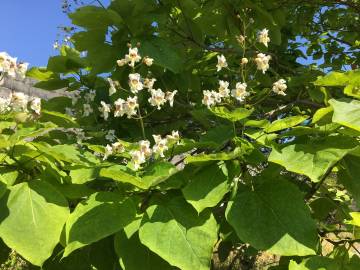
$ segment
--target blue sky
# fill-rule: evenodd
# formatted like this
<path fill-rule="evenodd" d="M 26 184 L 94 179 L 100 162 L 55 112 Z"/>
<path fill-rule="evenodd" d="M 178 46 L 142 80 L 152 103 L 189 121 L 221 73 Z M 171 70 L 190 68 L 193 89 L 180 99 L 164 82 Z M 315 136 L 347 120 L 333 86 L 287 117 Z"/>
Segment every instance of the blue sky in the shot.
<path fill-rule="evenodd" d="M 57 34 L 62 33 L 57 27 L 71 24 L 66 14 L 63 13 L 61 7 L 62 0 L 1 0 L 1 17 L 2 27 L 0 38 L 0 51 L 5 51 L 22 61 L 28 62 L 33 66 L 46 66 L 49 55 L 53 55 L 57 52 L 52 47 L 54 42 L 57 38 Z"/>

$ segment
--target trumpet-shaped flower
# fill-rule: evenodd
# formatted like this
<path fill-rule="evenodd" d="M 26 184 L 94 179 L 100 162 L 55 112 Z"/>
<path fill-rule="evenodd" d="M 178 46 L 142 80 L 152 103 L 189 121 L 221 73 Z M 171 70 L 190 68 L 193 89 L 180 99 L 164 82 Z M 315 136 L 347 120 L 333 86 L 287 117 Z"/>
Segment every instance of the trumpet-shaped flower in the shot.
<path fill-rule="evenodd" d="M 228 66 L 228 64 L 226 59 L 224 55 L 218 55 L 217 58 L 218 62 L 216 66 L 217 68 L 217 72 L 218 72 L 223 68 L 229 67 Z"/>
<path fill-rule="evenodd" d="M 216 104 L 215 99 L 213 95 L 212 91 L 206 90 L 203 91 L 203 95 L 202 104 L 203 104 L 207 106 L 209 108 L 214 105 Z"/>
<path fill-rule="evenodd" d="M 221 80 L 219 82 L 219 86 L 218 91 L 221 97 L 224 98 L 229 97 L 230 91 L 228 87 L 229 87 L 229 82 Z"/>
<path fill-rule="evenodd" d="M 152 89 L 151 92 L 151 96 L 148 100 L 151 106 L 157 107 L 158 110 L 160 110 L 162 105 L 164 105 L 166 101 L 165 97 L 165 93 L 160 89 L 154 90 L 156 89 Z"/>
<path fill-rule="evenodd" d="M 136 73 L 132 73 L 134 74 L 129 74 L 129 84 L 130 88 L 133 93 L 139 93 L 137 92 L 143 89 L 143 85 L 140 79 L 140 74 Z"/>
<path fill-rule="evenodd" d="M 136 62 L 139 62 L 141 59 L 141 57 L 138 52 L 138 48 L 134 47 L 136 48 L 129 48 L 129 53 L 125 55 L 125 61 L 130 65 L 128 66 L 134 67 Z"/>
<path fill-rule="evenodd" d="M 101 116 L 105 119 L 103 120 L 107 120 L 109 116 L 109 114 L 111 111 L 111 109 L 110 104 L 107 104 L 103 101 L 99 102 L 101 103 L 101 107 L 98 108 L 101 113 Z"/>
<path fill-rule="evenodd" d="M 256 65 L 257 65 L 257 69 L 262 71 L 265 75 L 265 73 L 269 68 L 269 61 L 271 60 L 271 56 L 263 54 L 264 53 L 259 53 L 255 59 Z"/>
<path fill-rule="evenodd" d="M 154 84 L 157 80 L 154 78 L 145 78 L 144 81 L 143 86 L 149 90 L 153 89 Z"/>
<path fill-rule="evenodd" d="M 142 140 L 139 142 L 140 148 L 140 152 L 142 152 L 143 153 L 145 157 L 150 157 L 152 154 L 152 149 L 150 147 L 150 142 L 147 140 Z"/>
<path fill-rule="evenodd" d="M 27 107 L 29 100 L 29 96 L 21 92 L 13 92 L 11 96 L 11 106 L 14 111 L 27 111 Z"/>
<path fill-rule="evenodd" d="M 146 161 L 145 155 L 141 151 L 135 150 L 131 151 L 130 150 L 131 160 L 134 166 L 134 169 L 137 170 L 140 168 L 141 164 L 145 163 Z"/>
<path fill-rule="evenodd" d="M 105 150 L 103 160 L 106 160 L 109 156 L 113 154 L 113 147 L 111 145 L 107 144 L 105 148 Z"/>
<path fill-rule="evenodd" d="M 180 138 L 179 131 L 172 131 L 171 135 L 167 135 L 166 138 L 171 142 L 176 142 L 180 141 Z"/>
<path fill-rule="evenodd" d="M 237 99 L 237 100 L 241 102 L 245 100 L 245 98 L 250 94 L 246 91 L 247 85 L 246 83 L 240 83 L 240 82 L 236 84 L 236 88 L 231 91 L 232 98 L 233 97 Z"/>
<path fill-rule="evenodd" d="M 83 116 L 86 117 L 90 115 L 92 112 L 93 114 L 93 110 L 90 104 L 85 103 L 84 105 L 83 103 Z"/>
<path fill-rule="evenodd" d="M 30 107 L 36 114 L 40 115 L 41 107 L 41 99 L 37 97 L 33 97 L 30 103 Z"/>
<path fill-rule="evenodd" d="M 155 141 L 155 145 L 153 147 L 153 152 L 160 155 L 160 157 L 165 157 L 164 152 L 169 149 L 168 148 L 167 144 L 168 142 L 166 138 L 161 138 L 161 136 L 159 135 L 153 135 L 154 141 Z"/>
<path fill-rule="evenodd" d="M 114 117 L 122 117 L 125 113 L 126 115 L 126 110 L 125 105 L 126 101 L 120 98 L 118 99 L 114 102 L 115 108 L 114 113 Z"/>
<path fill-rule="evenodd" d="M 257 38 L 258 42 L 264 44 L 267 48 L 268 46 L 269 41 L 270 43 L 270 39 L 268 35 L 269 30 L 265 28 L 265 29 L 262 30 L 258 33 Z"/>
<path fill-rule="evenodd" d="M 152 66 L 154 61 L 154 59 L 149 57 L 145 57 L 144 56 L 143 61 L 147 66 Z"/>
<path fill-rule="evenodd" d="M 128 118 L 132 117 L 131 116 L 136 114 L 136 111 L 139 106 L 139 105 L 137 101 L 137 97 L 136 96 L 134 97 L 128 97 L 125 104 L 125 110 Z"/>
<path fill-rule="evenodd" d="M 286 81 L 283 79 L 279 79 L 281 80 L 276 81 L 273 85 L 272 89 L 276 94 L 286 96 L 286 93 L 285 92 L 287 88 Z"/>
<path fill-rule="evenodd" d="M 116 153 L 122 153 L 126 150 L 125 149 L 124 145 L 120 142 L 116 142 L 111 145 L 112 147 L 113 152 Z"/>
<path fill-rule="evenodd" d="M 109 130 L 106 135 L 105 138 L 107 140 L 111 142 L 115 141 L 116 137 L 115 134 L 115 130 Z"/>
<path fill-rule="evenodd" d="M 127 60 L 125 59 L 121 59 L 116 61 L 118 66 L 121 67 L 127 64 Z"/>
<path fill-rule="evenodd" d="M 109 83 L 109 96 L 110 96 L 116 93 L 117 90 L 116 89 L 115 83 L 111 78 L 107 78 L 107 79 Z"/>
<path fill-rule="evenodd" d="M 165 99 L 169 102 L 170 107 L 173 107 L 174 97 L 177 93 L 179 91 L 175 90 L 174 91 L 170 92 L 172 91 L 167 91 L 165 95 Z"/>

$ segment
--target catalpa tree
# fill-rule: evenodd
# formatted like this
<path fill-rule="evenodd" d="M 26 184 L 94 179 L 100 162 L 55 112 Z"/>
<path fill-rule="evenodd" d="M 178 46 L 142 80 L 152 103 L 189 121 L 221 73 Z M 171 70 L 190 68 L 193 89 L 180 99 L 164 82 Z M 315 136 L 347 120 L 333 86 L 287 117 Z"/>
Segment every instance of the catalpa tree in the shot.
<path fill-rule="evenodd" d="M 235 269 L 236 261 L 254 262 L 261 254 L 277 255 L 271 269 L 359 269 L 360 215 L 357 210 L 360 205 L 360 126 L 359 17 L 360 3 L 356 1 L 314 1 L 180 0 L 115 0 L 107 7 L 98 1 L 69 13 L 72 22 L 66 42 L 56 44 L 59 54 L 50 58 L 46 68 L 32 68 L 25 74 L 38 80 L 36 87 L 50 91 L 66 87 L 65 95 L 47 101 L 17 93 L 1 99 L 0 235 L 3 253 L 14 251 L 30 263 L 32 269 L 93 269 L 102 270 L 179 269 L 184 270 Z M 27 64 L 18 64 L 14 58 L 3 52 L 0 56 L 1 76 L 22 79 Z M 307 57 L 317 64 L 302 63 L 300 57 Z"/>

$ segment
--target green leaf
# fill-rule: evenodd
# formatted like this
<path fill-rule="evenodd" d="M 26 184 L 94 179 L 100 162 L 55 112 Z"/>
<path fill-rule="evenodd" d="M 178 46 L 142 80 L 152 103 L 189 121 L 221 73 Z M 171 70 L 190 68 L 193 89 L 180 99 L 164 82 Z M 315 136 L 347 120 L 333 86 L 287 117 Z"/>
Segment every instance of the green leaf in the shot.
<path fill-rule="evenodd" d="M 66 245 L 63 257 L 65 257 L 75 250 L 102 239 L 119 231 L 133 220 L 134 220 L 136 211 L 135 206 L 131 199 L 124 199 L 119 194 L 107 192 L 99 192 L 90 196 L 89 199 L 79 204 L 71 214 L 66 223 Z"/>
<path fill-rule="evenodd" d="M 342 165 L 343 163 L 343 169 L 341 169 L 338 173 L 338 178 L 341 184 L 345 185 L 344 186 L 347 190 L 353 197 L 359 208 L 360 206 L 360 182 L 358 176 L 359 178 L 360 172 L 360 157 L 351 155 L 347 155 L 343 160 Z"/>
<path fill-rule="evenodd" d="M 0 202 L 0 218 L 1 222 L 0 231 L 0 236 L 6 244 L 17 252 L 28 261 L 35 265 L 41 266 L 46 259 L 50 257 L 56 245 L 59 241 L 63 227 L 69 215 L 69 211 L 66 199 L 51 186 L 45 182 L 37 181 L 30 181 L 32 182 L 18 184 L 9 188 L 9 192 L 3 196 Z"/>
<path fill-rule="evenodd" d="M 99 174 L 101 168 L 97 167 L 93 167 L 89 168 L 83 168 L 71 170 L 70 173 L 71 180 L 73 184 L 83 184 L 93 180 L 97 178 Z"/>
<path fill-rule="evenodd" d="M 69 14 L 70 19 L 71 19 L 73 24 L 89 29 L 99 29 L 106 28 L 111 25 L 112 25 L 114 21 L 121 22 L 121 18 L 113 11 L 105 9 L 101 7 L 93 6 L 85 6 L 78 9 L 73 13 Z"/>
<path fill-rule="evenodd" d="M 285 129 L 296 126 L 296 125 L 300 124 L 306 120 L 307 118 L 308 120 L 308 116 L 293 116 L 289 117 L 277 120 L 268 125 L 264 130 L 266 131 L 264 132 L 270 133 Z"/>
<path fill-rule="evenodd" d="M 333 112 L 333 109 L 330 105 L 329 107 L 321 108 L 317 110 L 313 116 L 312 120 L 312 124 L 319 122 L 319 121 L 328 115 Z"/>
<path fill-rule="evenodd" d="M 347 224 L 356 226 L 360 227 L 360 212 L 351 212 L 349 213 L 352 219 L 345 222 Z"/>
<path fill-rule="evenodd" d="M 122 269 L 131 270 L 170 270 L 174 268 L 161 258 L 150 250 L 145 246 L 141 244 L 138 234 L 133 234 L 130 238 L 123 232 L 119 232 L 115 237 L 115 249 L 118 256 L 120 264 Z"/>
<path fill-rule="evenodd" d="M 178 172 L 178 171 L 174 165 L 169 162 L 161 161 L 152 164 L 146 168 L 141 180 L 144 184 L 146 184 L 148 188 L 152 186 L 158 185 L 160 183 L 165 181 L 174 174 Z"/>
<path fill-rule="evenodd" d="M 351 96 L 356 98 L 360 98 L 360 85 L 354 86 L 356 85 L 347 85 L 344 89 L 344 93 L 349 96 Z"/>
<path fill-rule="evenodd" d="M 183 68 L 183 59 L 176 48 L 170 45 L 169 42 L 159 38 L 154 38 L 150 40 L 145 40 L 141 42 L 142 46 L 141 47 L 141 51 L 143 55 L 147 55 L 151 56 L 154 60 L 155 64 L 168 69 L 175 73 L 179 73 Z"/>
<path fill-rule="evenodd" d="M 281 178 L 271 178 L 252 190 L 247 190 L 239 193 L 233 201 L 229 203 L 226 212 L 226 217 L 228 221 L 233 227 L 241 240 L 248 243 L 255 248 L 261 250 L 265 250 L 272 253 L 285 256 L 303 256 L 315 254 L 317 239 L 316 223 L 311 219 L 309 210 L 303 200 L 303 194 L 292 184 Z"/>
<path fill-rule="evenodd" d="M 233 151 L 227 152 L 220 152 L 213 154 L 200 154 L 192 156 L 193 155 L 188 155 L 185 159 L 185 163 L 188 164 L 200 162 L 227 160 L 230 160 L 238 158 L 242 156 L 248 152 L 244 151 L 241 147 L 236 147 Z"/>
<path fill-rule="evenodd" d="M 318 86 L 342 86 L 346 85 L 349 81 L 349 79 L 346 73 L 340 72 L 332 72 L 327 75 L 322 77 L 318 77 L 314 84 Z"/>
<path fill-rule="evenodd" d="M 254 109 L 249 110 L 244 108 L 238 108 L 232 111 L 230 111 L 225 107 L 215 107 L 211 109 L 211 112 L 217 116 L 231 121 L 231 122 L 235 122 L 239 121 L 248 117 L 252 114 L 253 110 Z"/>
<path fill-rule="evenodd" d="M 74 127 L 78 127 L 78 125 L 73 119 L 71 116 L 57 112 L 54 111 L 42 110 L 40 120 L 44 122 L 46 121 L 50 121 L 60 126 L 67 128 Z"/>
<path fill-rule="evenodd" d="M 204 167 L 196 173 L 190 176 L 190 182 L 182 189 L 185 199 L 195 208 L 198 213 L 202 212 L 206 208 L 215 206 L 220 202 L 224 196 L 229 190 L 228 178 L 227 177 L 223 170 L 227 170 L 225 169 L 223 164 L 221 167 L 213 163 L 212 165 Z"/>
<path fill-rule="evenodd" d="M 333 117 L 333 122 L 337 123 L 356 130 L 360 132 L 360 101 L 354 100 L 338 100 L 333 99 L 329 100 L 329 102 L 332 107 L 333 107 L 334 112 Z"/>
<path fill-rule="evenodd" d="M 126 167 L 122 165 L 115 165 L 110 167 L 101 169 L 99 175 L 103 177 L 109 178 L 119 182 L 131 184 L 135 186 L 140 188 L 145 189 L 148 187 L 146 183 L 142 181 L 142 179 L 134 174 L 131 170 Z"/>
<path fill-rule="evenodd" d="M 360 263 L 360 261 L 357 255 L 354 255 L 350 260 L 336 259 L 326 257 L 318 256 L 313 256 L 309 258 L 305 259 L 300 263 L 299 264 L 292 260 L 290 262 L 289 266 L 289 270 L 340 270 L 338 269 L 345 270 L 355 270 L 359 269 Z"/>
<path fill-rule="evenodd" d="M 294 144 L 285 146 L 280 149 L 273 148 L 268 160 L 271 162 L 279 164 L 284 167 L 289 171 L 305 175 L 309 177 L 312 181 L 317 182 L 340 160 L 348 153 L 355 149 L 357 146 L 357 142 L 350 137 L 342 136 L 330 136 L 323 139 L 316 139 L 304 144 Z"/>
<path fill-rule="evenodd" d="M 39 81 L 46 81 L 54 77 L 55 75 L 52 71 L 48 71 L 45 67 L 33 67 L 28 71 L 27 72 L 26 76 L 29 77 L 33 78 Z"/>
<path fill-rule="evenodd" d="M 156 205 L 153 205 L 148 208 L 144 217 L 139 231 L 140 241 L 151 250 L 172 265 L 184 270 L 209 270 L 210 264 L 213 248 L 217 240 L 217 223 L 211 212 L 205 211 L 198 215 L 194 209 L 181 198 L 177 197 L 168 202 Z"/>

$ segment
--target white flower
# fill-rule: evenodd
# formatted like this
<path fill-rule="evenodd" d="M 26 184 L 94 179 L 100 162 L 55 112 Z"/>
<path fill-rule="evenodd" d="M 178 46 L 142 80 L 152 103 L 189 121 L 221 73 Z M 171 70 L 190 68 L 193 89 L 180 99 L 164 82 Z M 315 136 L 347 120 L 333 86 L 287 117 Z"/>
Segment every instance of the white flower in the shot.
<path fill-rule="evenodd" d="M 41 110 L 41 99 L 37 97 L 33 97 L 32 101 L 31 99 L 30 107 L 35 113 L 39 115 Z"/>
<path fill-rule="evenodd" d="M 167 91 L 165 95 L 165 99 L 169 102 L 170 107 L 173 107 L 174 97 L 177 93 L 179 91 L 175 90 L 174 91 L 170 92 L 172 91 Z"/>
<path fill-rule="evenodd" d="M 109 130 L 106 135 L 105 138 L 107 140 L 111 142 L 115 141 L 116 137 L 115 132 L 115 130 Z"/>
<path fill-rule="evenodd" d="M 107 120 L 109 116 L 109 114 L 111 111 L 111 109 L 110 104 L 107 104 L 103 101 L 99 102 L 101 103 L 101 107 L 98 108 L 101 113 L 101 116 L 105 119 L 103 120 Z"/>
<path fill-rule="evenodd" d="M 136 48 L 129 48 L 129 54 L 126 54 L 125 56 L 125 60 L 128 64 L 129 62 L 129 66 L 134 67 L 135 63 L 140 61 L 141 59 L 141 57 L 138 52 L 138 48 L 134 47 Z"/>
<path fill-rule="evenodd" d="M 244 65 L 246 65 L 248 63 L 248 59 L 246 58 L 242 58 L 241 60 L 241 64 Z"/>
<path fill-rule="evenodd" d="M 111 78 L 107 78 L 107 79 L 109 83 L 109 96 L 114 95 L 112 94 L 116 93 L 116 87 L 114 82 Z"/>
<path fill-rule="evenodd" d="M 133 93 L 137 93 L 139 91 L 143 89 L 143 85 L 141 81 L 140 80 L 140 74 L 136 73 L 132 73 L 134 74 L 129 74 L 129 84 L 130 88 Z"/>
<path fill-rule="evenodd" d="M 65 109 L 65 114 L 66 114 L 73 117 L 74 115 L 75 117 L 75 109 L 67 107 Z"/>
<path fill-rule="evenodd" d="M 217 72 L 218 72 L 223 68 L 229 67 L 228 66 L 226 59 L 224 55 L 219 55 L 217 56 L 218 62 L 216 66 L 217 68 Z"/>
<path fill-rule="evenodd" d="M 85 104 L 87 103 L 83 104 L 83 116 L 86 117 L 90 115 L 92 112 L 93 114 L 93 110 L 90 104 Z"/>
<path fill-rule="evenodd" d="M 180 139 L 179 131 L 172 131 L 171 135 L 167 135 L 166 137 L 169 141 L 178 142 Z"/>
<path fill-rule="evenodd" d="M 149 66 L 153 65 L 154 59 L 149 57 L 144 57 L 143 62 L 148 66 Z"/>
<path fill-rule="evenodd" d="M 89 92 L 85 94 L 84 99 L 85 97 L 86 102 L 90 102 L 94 101 L 94 100 L 96 96 L 96 90 L 90 90 Z"/>
<path fill-rule="evenodd" d="M 247 85 L 246 83 L 237 83 L 236 85 L 236 89 L 234 89 L 231 91 L 231 95 L 239 101 L 241 102 L 245 100 L 245 98 L 250 94 L 246 91 Z"/>
<path fill-rule="evenodd" d="M 73 90 L 71 97 L 72 101 L 72 105 L 75 105 L 80 98 L 81 98 L 81 94 L 79 90 L 75 90 L 74 92 Z"/>
<path fill-rule="evenodd" d="M 104 155 L 103 160 L 106 160 L 109 156 L 113 154 L 113 147 L 111 145 L 107 144 L 105 148 L 105 152 Z"/>
<path fill-rule="evenodd" d="M 211 93 L 215 101 L 215 103 L 220 103 L 222 99 L 222 98 L 221 94 L 217 92 L 212 90 Z"/>
<path fill-rule="evenodd" d="M 114 116 L 115 117 L 122 117 L 126 112 L 125 105 L 126 101 L 120 98 L 118 99 L 114 102 L 115 107 Z"/>
<path fill-rule="evenodd" d="M 125 59 L 121 59 L 116 61 L 118 66 L 121 67 L 125 65 L 126 63 L 127 65 L 127 60 Z"/>
<path fill-rule="evenodd" d="M 246 37 L 247 36 L 240 35 L 238 36 L 236 36 L 237 41 L 238 41 L 242 46 L 245 41 Z"/>
<path fill-rule="evenodd" d="M 136 114 L 136 110 L 139 106 L 138 101 L 137 103 L 137 98 L 136 96 L 132 98 L 130 97 L 128 97 L 125 104 L 125 113 L 126 113 L 128 118 L 132 117 L 131 116 Z"/>
<path fill-rule="evenodd" d="M 29 96 L 21 92 L 13 92 L 11 96 L 11 106 L 14 111 L 27 111 L 27 107 L 29 99 Z"/>
<path fill-rule="evenodd" d="M 270 43 L 270 39 L 268 35 L 269 30 L 265 28 L 265 29 L 262 30 L 258 33 L 257 38 L 258 42 L 264 44 L 267 48 L 268 46 L 269 41 Z"/>
<path fill-rule="evenodd" d="M 140 168 L 141 164 L 145 163 L 146 161 L 145 156 L 141 151 L 135 150 L 134 151 L 130 151 L 130 154 L 132 158 L 132 162 L 134 165 L 134 169 L 137 170 Z"/>
<path fill-rule="evenodd" d="M 119 142 L 116 142 L 112 144 L 112 149 L 114 153 L 123 153 L 125 150 L 125 148 L 123 144 Z"/>
<path fill-rule="evenodd" d="M 152 154 L 152 149 L 150 147 L 150 142 L 147 140 L 142 140 L 139 142 L 140 148 L 140 152 L 142 152 L 143 153 L 145 157 L 150 157 Z"/>
<path fill-rule="evenodd" d="M 29 63 L 19 63 L 16 68 L 16 74 L 18 78 L 23 79 L 26 77 L 26 73 L 29 65 Z"/>
<path fill-rule="evenodd" d="M 269 61 L 271 60 L 271 56 L 263 54 L 264 53 L 259 53 L 255 59 L 255 61 L 257 65 L 257 69 L 262 71 L 264 74 L 269 68 Z"/>
<path fill-rule="evenodd" d="M 287 88 L 286 81 L 283 79 L 281 79 L 273 83 L 273 85 L 272 89 L 276 94 L 286 96 L 286 93 L 285 92 Z"/>
<path fill-rule="evenodd" d="M 165 97 L 165 93 L 160 89 L 154 90 L 156 89 L 152 89 L 151 92 L 151 96 L 148 100 L 151 106 L 157 107 L 158 110 L 160 110 L 162 105 L 165 104 L 166 100 Z"/>
<path fill-rule="evenodd" d="M 10 106 L 11 98 L 10 96 L 8 97 L 0 97 L 0 113 L 4 113 L 10 110 Z"/>
<path fill-rule="evenodd" d="M 229 95 L 230 91 L 228 87 L 229 87 L 229 82 L 221 80 L 219 82 L 219 90 L 218 88 L 219 93 L 222 98 L 229 97 Z"/>
<path fill-rule="evenodd" d="M 149 90 L 153 89 L 154 84 L 157 80 L 154 78 L 145 78 L 144 81 L 144 88 L 147 88 Z"/>
<path fill-rule="evenodd" d="M 168 148 L 167 143 L 168 143 L 166 138 L 161 138 L 161 136 L 159 135 L 153 135 L 154 141 L 155 141 L 155 145 L 153 147 L 153 152 L 160 155 L 160 157 L 165 157 L 164 154 L 165 151 L 169 149 Z"/>
<path fill-rule="evenodd" d="M 215 105 L 215 100 L 213 95 L 211 91 L 207 90 L 205 90 L 203 91 L 203 95 L 202 104 L 203 104 L 207 106 L 209 108 L 214 105 Z"/>

